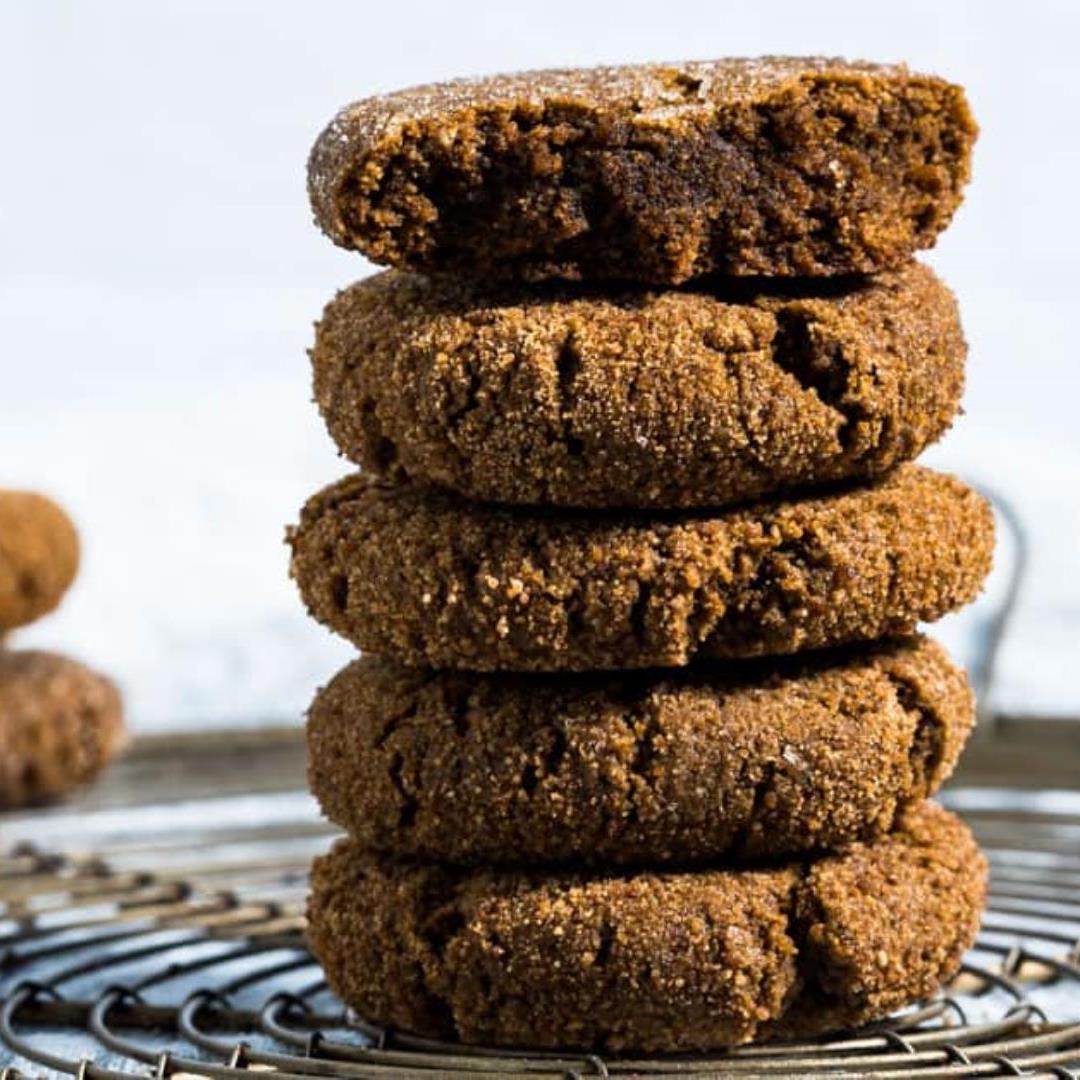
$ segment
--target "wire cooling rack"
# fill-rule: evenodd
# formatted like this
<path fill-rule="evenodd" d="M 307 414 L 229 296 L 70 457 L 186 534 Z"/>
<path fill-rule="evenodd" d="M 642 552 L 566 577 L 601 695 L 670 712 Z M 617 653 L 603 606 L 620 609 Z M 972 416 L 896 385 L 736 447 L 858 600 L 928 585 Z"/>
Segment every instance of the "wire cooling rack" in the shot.
<path fill-rule="evenodd" d="M 109 779 L 65 808 L 0 820 L 0 1080 L 72 1076 L 80 1080 L 207 1077 L 218 1080 L 396 1077 L 705 1076 L 734 1077 L 1080 1077 L 1080 790 L 1080 721 L 1053 722 L 996 716 L 991 700 L 995 659 L 1020 586 L 1027 553 L 1023 530 L 1006 505 L 995 500 L 1017 545 L 1007 593 L 986 624 L 982 655 L 971 671 L 982 705 L 982 737 L 968 746 L 957 785 L 943 799 L 971 823 L 991 862 L 990 898 L 978 939 L 953 983 L 937 996 L 878 1025 L 811 1043 L 746 1047 L 719 1054 L 645 1059 L 460 1047 L 371 1026 L 348 1011 L 330 993 L 304 942 L 303 908 L 311 859 L 328 847 L 331 834 L 303 786 L 303 750 L 297 730 L 143 740 Z M 168 802 L 161 802 L 161 777 L 169 776 Z M 8 845 L 8 835 L 32 841 Z"/>
<path fill-rule="evenodd" d="M 249 1078 L 255 1072 L 280 1077 L 667 1075 L 776 1076 L 1080 1076 L 1080 796 L 961 786 L 948 801 L 972 823 L 992 862 L 991 897 L 978 941 L 947 992 L 884 1024 L 816 1043 L 741 1048 L 724 1054 L 643 1059 L 463 1048 L 374 1027 L 353 1016 L 330 994 L 303 941 L 303 906 L 309 860 L 329 844 L 329 832 L 300 791 L 201 801 L 197 821 L 176 808 L 140 816 L 136 832 L 123 828 L 124 809 L 104 811 L 109 826 L 91 854 L 59 855 L 25 844 L 0 855 L 0 1056 L 2 1080 L 67 1074 L 83 1080 L 132 1080 L 135 1076 Z M 57 819 L 51 835 L 67 830 L 69 819 Z"/>

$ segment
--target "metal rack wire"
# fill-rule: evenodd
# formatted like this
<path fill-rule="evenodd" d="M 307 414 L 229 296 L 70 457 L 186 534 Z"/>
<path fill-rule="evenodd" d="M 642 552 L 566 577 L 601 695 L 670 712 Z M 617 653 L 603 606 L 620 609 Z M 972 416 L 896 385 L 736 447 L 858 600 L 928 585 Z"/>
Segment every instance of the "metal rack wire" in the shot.
<path fill-rule="evenodd" d="M 376 1028 L 349 1014 L 331 995 L 303 942 L 303 902 L 309 858 L 327 845 L 326 828 L 316 823 L 218 828 L 212 835 L 167 837 L 94 855 L 60 856 L 25 846 L 0 857 L 0 1058 L 0 1080 L 58 1074 L 93 1080 L 196 1076 L 227 1080 L 262 1072 L 281 1077 L 465 1076 L 726 1075 L 745 1078 L 805 1075 L 985 1077 L 1006 1075 L 1080 1077 L 1080 799 L 1062 811 L 1043 813 L 1037 795 L 958 790 L 955 797 L 992 858 L 991 898 L 979 939 L 954 983 L 942 995 L 879 1026 L 813 1044 L 746 1047 L 723 1054 L 645 1059 L 464 1048 Z"/>

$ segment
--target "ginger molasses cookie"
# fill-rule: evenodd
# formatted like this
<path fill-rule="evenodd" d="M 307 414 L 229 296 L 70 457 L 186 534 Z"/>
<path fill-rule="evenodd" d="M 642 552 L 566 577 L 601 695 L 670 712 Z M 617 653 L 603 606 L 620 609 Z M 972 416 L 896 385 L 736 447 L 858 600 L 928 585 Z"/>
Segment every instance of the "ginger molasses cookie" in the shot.
<path fill-rule="evenodd" d="M 124 738 L 121 697 L 112 682 L 67 658 L 39 651 L 0 651 L 0 809 L 33 804 L 64 795 L 95 777 L 117 755 Z"/>
<path fill-rule="evenodd" d="M 51 500 L 38 493 L 0 490 L 0 635 L 9 630 L 29 623 L 54 609 L 74 579 L 79 561 L 79 545 L 77 533 L 67 514 Z"/>
<path fill-rule="evenodd" d="M 680 672 L 591 675 L 480 675 L 412 670 L 369 655 L 343 669 L 317 696 L 309 713 L 307 730 L 309 783 L 327 815 L 366 849 L 456 864 L 685 864 L 725 857 L 764 857 L 832 849 L 887 833 L 901 810 L 933 793 L 951 772 L 974 721 L 973 698 L 964 675 L 938 645 L 922 637 L 810 657 L 698 668 Z"/>
<path fill-rule="evenodd" d="M 698 872 L 472 871 L 388 860 L 347 839 L 314 864 L 308 937 L 333 989 L 368 1021 L 426 1035 L 483 1044 L 661 1052 L 716 1048 L 763 1038 L 801 1037 L 864 1023 L 929 994 L 954 975 L 976 932 L 985 888 L 985 861 L 962 822 L 930 803 L 907 810 L 891 834 L 833 855 L 757 869 L 709 869 Z"/>
<path fill-rule="evenodd" d="M 975 598 L 990 567 L 994 521 L 987 501 L 953 477 L 906 464 L 871 486 L 724 511 L 651 512 L 647 514 L 527 510 L 488 506 L 419 488 L 385 485 L 360 474 L 349 476 L 311 498 L 290 535 L 293 575 L 312 616 L 366 650 L 412 666 L 482 670 L 549 671 L 683 666 L 696 657 L 742 657 L 789 653 L 910 632 L 919 621 L 931 621 Z"/>
<path fill-rule="evenodd" d="M 309 189 L 317 223 L 336 244 L 359 250 L 376 263 L 427 271 L 504 272 L 523 278 L 631 279 L 661 284 L 678 283 L 703 274 L 811 276 L 874 272 L 903 265 L 915 251 L 932 245 L 961 200 L 977 130 L 961 87 L 905 68 L 825 58 L 768 57 L 700 62 L 530 72 L 416 87 L 355 103 L 342 110 L 317 140 L 309 162 Z"/>
<path fill-rule="evenodd" d="M 647 507 L 718 506 L 846 478 L 873 477 L 916 455 L 945 432 L 959 408 L 966 351 L 954 298 L 926 266 L 913 265 L 869 279 L 786 288 L 724 284 L 690 291 L 633 292 L 490 285 L 451 274 L 433 278 L 395 271 L 374 276 L 339 294 L 323 314 L 312 353 L 316 399 L 341 452 L 371 472 L 454 490 L 472 498 L 503 503 Z"/>

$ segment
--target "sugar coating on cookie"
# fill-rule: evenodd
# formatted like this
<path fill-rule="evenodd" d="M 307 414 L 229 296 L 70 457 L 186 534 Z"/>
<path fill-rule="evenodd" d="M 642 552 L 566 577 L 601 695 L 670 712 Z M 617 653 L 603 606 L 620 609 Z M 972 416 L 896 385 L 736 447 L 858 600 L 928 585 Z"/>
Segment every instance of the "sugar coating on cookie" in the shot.
<path fill-rule="evenodd" d="M 56 503 L 42 495 L 32 492 L 0 490 L 0 633 L 29 623 L 55 609 L 74 579 L 79 564 L 79 543 L 76 531 L 69 517 Z"/>
<path fill-rule="evenodd" d="M 288 536 L 293 550 L 291 570 L 311 615 L 366 651 L 387 655 L 407 665 L 478 670 L 550 671 L 681 666 L 700 656 L 733 658 L 788 653 L 906 633 L 974 600 L 991 565 L 994 520 L 987 501 L 953 477 L 906 464 L 872 485 L 725 511 L 626 513 L 528 511 L 482 505 L 418 488 L 387 486 L 358 473 L 313 496 Z"/>
<path fill-rule="evenodd" d="M 932 640 L 915 638 L 789 660 L 698 666 L 685 672 L 558 676 L 480 675 L 411 669 L 368 655 L 348 665 L 316 696 L 307 721 L 308 782 L 327 815 L 366 849 L 455 864 L 689 864 L 724 857 L 759 858 L 836 848 L 887 833 L 902 810 L 929 795 L 950 775 L 974 721 L 974 702 L 965 676 Z"/>
<path fill-rule="evenodd" d="M 917 250 L 931 246 L 961 201 L 977 129 L 961 87 L 905 68 L 816 57 L 769 57 L 531 72 L 421 86 L 358 102 L 343 109 L 318 138 L 309 160 L 309 191 L 317 223 L 336 244 L 359 250 L 376 263 L 413 269 L 512 274 L 524 278 L 630 279 L 661 284 L 678 283 L 705 274 L 803 276 L 868 273 L 901 266 Z"/>
<path fill-rule="evenodd" d="M 916 455 L 945 432 L 960 406 L 966 349 L 954 297 L 926 266 L 913 265 L 871 279 L 784 287 L 763 282 L 698 285 L 692 290 L 643 291 L 557 287 L 499 286 L 449 273 L 435 278 L 395 271 L 375 275 L 342 292 L 326 309 L 311 352 L 316 400 L 341 453 L 366 469 L 395 480 L 435 485 L 484 501 L 588 507 L 718 506 L 848 478 L 871 478 Z"/>
<path fill-rule="evenodd" d="M 308 938 L 335 992 L 369 1021 L 425 1035 L 482 1044 L 656 1052 L 718 1048 L 760 1039 L 808 1036 L 864 1023 L 928 995 L 954 975 L 976 932 L 985 890 L 986 863 L 962 821 L 927 802 L 906 811 L 890 835 L 836 854 L 759 869 L 708 869 L 697 872 L 473 871 L 388 860 L 346 839 L 314 864 Z"/>
<path fill-rule="evenodd" d="M 121 696 L 113 683 L 73 660 L 41 651 L 0 651 L 0 809 L 31 805 L 60 797 L 93 779 L 118 753 L 124 740 Z"/>

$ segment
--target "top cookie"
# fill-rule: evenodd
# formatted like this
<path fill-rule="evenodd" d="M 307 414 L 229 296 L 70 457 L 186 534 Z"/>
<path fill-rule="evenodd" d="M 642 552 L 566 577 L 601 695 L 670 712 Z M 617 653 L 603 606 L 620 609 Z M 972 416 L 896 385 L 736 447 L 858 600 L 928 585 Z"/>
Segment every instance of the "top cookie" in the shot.
<path fill-rule="evenodd" d="M 316 141 L 309 163 L 309 189 L 317 223 L 337 245 L 360 250 L 376 263 L 422 270 L 500 271 L 524 278 L 627 279 L 667 285 L 707 274 L 811 276 L 874 272 L 901 265 L 917 250 L 931 246 L 960 201 L 977 130 L 961 87 L 905 68 L 824 58 L 769 57 L 524 73 L 422 86 L 358 102 L 343 109 Z"/>
<path fill-rule="evenodd" d="M 31 622 L 54 609 L 74 579 L 79 561 L 79 542 L 74 526 L 64 511 L 49 499 L 36 493 L 0 490 L 0 634 Z"/>

